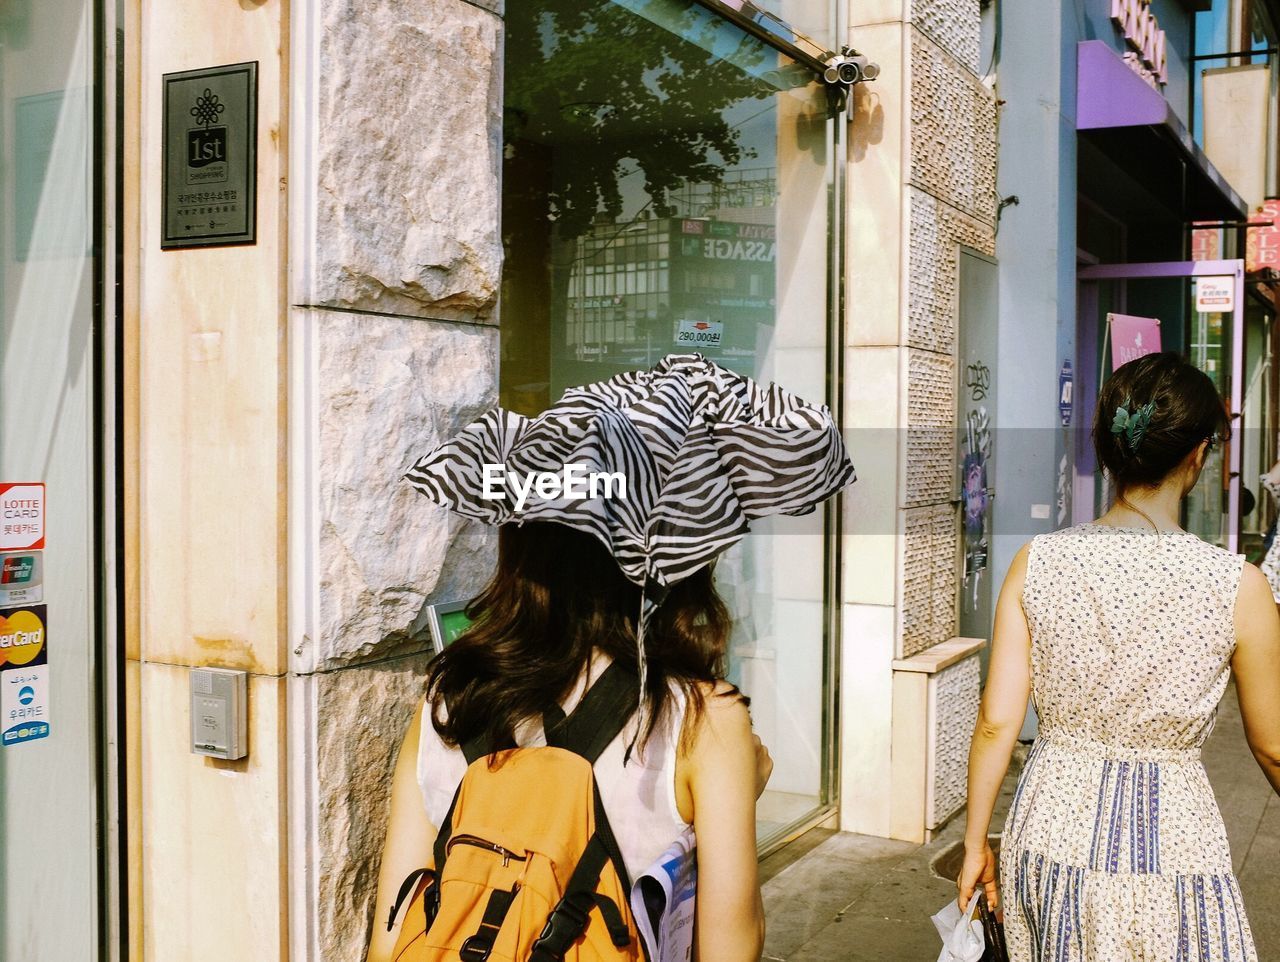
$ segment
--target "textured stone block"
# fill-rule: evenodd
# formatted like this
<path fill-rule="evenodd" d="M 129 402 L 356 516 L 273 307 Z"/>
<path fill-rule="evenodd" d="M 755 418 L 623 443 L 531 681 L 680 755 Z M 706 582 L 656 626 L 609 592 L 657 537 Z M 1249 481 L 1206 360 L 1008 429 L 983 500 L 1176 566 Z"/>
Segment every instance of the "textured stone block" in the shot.
<path fill-rule="evenodd" d="M 931 740 L 933 746 L 929 810 L 926 814 L 927 827 L 935 828 L 951 817 L 965 804 L 967 791 L 968 752 L 980 701 L 980 660 L 975 654 L 940 672 L 931 682 L 934 687 L 930 723 L 932 727 Z"/>
<path fill-rule="evenodd" d="M 939 46 L 953 56 L 969 70 L 976 74 L 986 65 L 979 65 L 981 42 L 981 21 L 979 0 L 914 0 L 912 7 L 912 19 L 916 26 L 927 34 Z"/>
<path fill-rule="evenodd" d="M 911 34 L 911 183 L 983 223 L 995 223 L 996 109 L 994 95 L 967 69 L 916 29 Z"/>
<path fill-rule="evenodd" d="M 956 406 L 955 359 L 949 355 L 913 350 L 908 353 L 908 382 L 906 474 L 905 506 L 944 502 L 953 498 L 956 488 Z"/>
<path fill-rule="evenodd" d="M 475 593 L 491 573 L 496 555 L 494 530 L 431 504 L 400 478 L 417 458 L 497 402 L 497 330 L 392 317 L 355 316 L 317 312 L 319 437 L 316 467 L 319 499 L 318 609 L 311 662 L 317 669 L 387 656 L 414 646 L 408 636 L 425 600 L 465 600 Z"/>
<path fill-rule="evenodd" d="M 957 510 L 948 504 L 906 509 L 904 523 L 904 553 L 901 614 L 902 636 L 900 657 L 911 657 L 955 635 L 958 581 L 957 562 L 959 531 Z"/>
<path fill-rule="evenodd" d="M 321 0 L 315 117 L 314 200 L 315 239 L 310 290 L 299 294 L 305 303 L 415 316 L 488 318 L 497 296 L 502 251 L 498 225 L 501 114 L 501 21 L 491 11 L 461 0 L 424 0 L 411 4 L 361 3 L 351 0 Z"/>
<path fill-rule="evenodd" d="M 413 711 L 422 696 L 427 659 L 421 656 L 310 676 L 315 709 L 315 777 L 322 790 L 317 793 L 313 847 L 317 861 L 315 872 L 319 959 L 337 962 L 360 962 L 365 958 L 388 815 L 392 778 L 399 746 Z"/>
<path fill-rule="evenodd" d="M 994 254 L 994 225 L 966 215 L 918 189 L 911 189 L 910 194 L 908 324 L 907 339 L 910 346 L 945 353 L 955 353 L 956 315 L 958 308 L 958 267 L 959 247 L 963 245 L 990 255 Z"/>

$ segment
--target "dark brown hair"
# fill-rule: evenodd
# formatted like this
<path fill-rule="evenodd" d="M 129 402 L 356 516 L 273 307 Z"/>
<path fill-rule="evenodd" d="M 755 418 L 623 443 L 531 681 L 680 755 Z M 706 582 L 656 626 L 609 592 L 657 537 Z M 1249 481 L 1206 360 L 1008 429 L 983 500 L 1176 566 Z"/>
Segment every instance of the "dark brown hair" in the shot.
<path fill-rule="evenodd" d="M 427 683 L 434 727 L 445 742 L 455 746 L 482 735 L 493 745 L 510 744 L 519 723 L 540 714 L 568 694 L 587 666 L 595 648 L 633 669 L 637 667 L 636 629 L 641 595 L 639 587 L 628 581 L 606 547 L 594 535 L 553 522 L 533 521 L 499 527 L 498 563 L 490 582 L 465 610 L 472 623 L 428 668 Z M 645 632 L 647 725 L 642 741 L 651 735 L 671 695 L 669 683 L 673 681 L 684 688 L 695 719 L 704 706 L 699 682 L 712 683 L 723 677 L 730 623 L 729 612 L 714 587 L 711 564 L 673 585 Z"/>
<path fill-rule="evenodd" d="M 1105 468 L 1121 494 L 1133 486 L 1158 486 L 1201 442 L 1215 438 L 1226 441 L 1231 431 L 1226 408 L 1210 377 L 1173 351 L 1147 355 L 1120 366 L 1103 386 L 1099 396 L 1093 428 L 1093 440 L 1098 462 Z M 1125 432 L 1113 433 L 1112 426 L 1118 408 L 1124 407 L 1131 416 L 1147 404 L 1153 405 L 1149 422 L 1136 445 Z"/>

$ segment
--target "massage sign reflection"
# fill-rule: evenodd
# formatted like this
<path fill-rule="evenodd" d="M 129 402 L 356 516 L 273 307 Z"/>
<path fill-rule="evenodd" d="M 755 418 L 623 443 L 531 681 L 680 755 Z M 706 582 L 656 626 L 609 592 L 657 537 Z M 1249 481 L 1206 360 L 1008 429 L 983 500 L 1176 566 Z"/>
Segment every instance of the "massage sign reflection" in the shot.
<path fill-rule="evenodd" d="M 0 747 L 7 748 L 50 735 L 47 618 L 47 605 L 36 603 L 43 600 L 43 556 L 46 514 L 44 485 L 40 483 L 0 483 Z"/>

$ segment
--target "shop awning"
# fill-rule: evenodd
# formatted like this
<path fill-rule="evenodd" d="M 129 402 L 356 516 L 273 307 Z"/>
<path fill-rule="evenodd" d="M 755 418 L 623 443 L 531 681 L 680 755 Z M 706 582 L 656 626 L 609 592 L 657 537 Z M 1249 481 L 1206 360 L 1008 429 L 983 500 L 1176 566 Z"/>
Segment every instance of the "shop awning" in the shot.
<path fill-rule="evenodd" d="M 1156 198 L 1185 221 L 1238 220 L 1247 217 L 1247 205 L 1210 161 L 1162 95 L 1135 73 L 1103 40 L 1080 41 L 1077 48 L 1077 88 L 1076 129 L 1142 184 Z"/>

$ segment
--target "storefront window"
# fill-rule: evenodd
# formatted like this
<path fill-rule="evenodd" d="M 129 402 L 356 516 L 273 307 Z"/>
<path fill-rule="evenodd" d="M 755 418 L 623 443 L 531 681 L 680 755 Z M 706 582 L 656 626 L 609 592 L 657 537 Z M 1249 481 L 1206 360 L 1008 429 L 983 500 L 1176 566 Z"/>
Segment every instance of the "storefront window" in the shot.
<path fill-rule="evenodd" d="M 508 6 L 506 21 L 503 232 L 506 256 L 501 305 L 501 401 L 520 413 L 537 414 L 568 388 L 654 364 L 667 354 L 694 351 L 755 379 L 776 380 L 809 399 L 828 400 L 829 222 L 832 128 L 826 91 L 809 70 L 700 5 L 684 0 L 533 0 Z M 756 523 L 751 536 L 719 560 L 716 580 L 735 617 L 730 675 L 752 698 L 752 717 L 765 742 L 775 747 L 776 771 L 760 807 L 762 838 L 774 836 L 830 804 L 830 736 L 823 515 Z M 759 4 L 803 32 L 826 30 L 830 2 Z"/>
<path fill-rule="evenodd" d="M 1242 486 L 1253 494 L 1252 503 L 1247 497 L 1242 507 L 1240 548 L 1247 556 L 1254 557 L 1260 552 L 1263 538 L 1276 510 L 1271 498 L 1259 484 L 1259 475 L 1270 470 L 1276 459 L 1276 437 L 1274 392 L 1276 363 L 1273 339 L 1275 312 L 1271 302 L 1250 292 L 1245 314 L 1245 384 L 1243 399 L 1242 462 Z"/>
<path fill-rule="evenodd" d="M 1184 502 L 1185 527 L 1205 540 L 1226 547 L 1227 517 L 1225 501 L 1225 445 L 1218 445 L 1208 456 L 1199 480 Z M 1190 314 L 1189 360 L 1212 378 L 1221 396 L 1230 398 L 1231 349 L 1230 314 L 1205 313 L 1192 310 Z"/>

